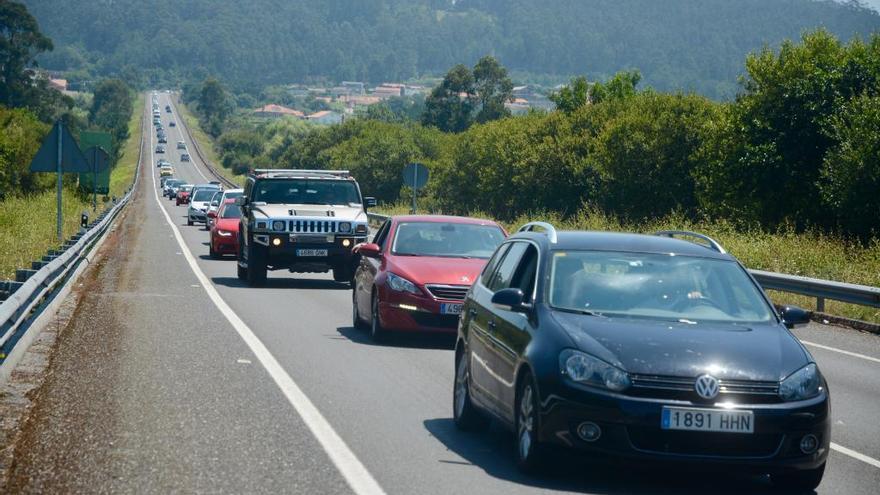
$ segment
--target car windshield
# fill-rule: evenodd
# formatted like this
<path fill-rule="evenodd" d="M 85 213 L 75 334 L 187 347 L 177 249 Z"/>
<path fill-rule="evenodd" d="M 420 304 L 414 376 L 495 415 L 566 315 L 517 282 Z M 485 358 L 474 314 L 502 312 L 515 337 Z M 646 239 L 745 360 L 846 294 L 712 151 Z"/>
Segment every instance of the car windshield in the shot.
<path fill-rule="evenodd" d="M 220 214 L 220 218 L 228 219 L 240 218 L 241 214 L 240 207 L 235 204 L 225 204 L 221 209 Z"/>
<path fill-rule="evenodd" d="M 341 180 L 277 179 L 257 181 L 253 200 L 269 203 L 296 204 L 339 205 L 360 204 L 361 200 L 357 187 L 353 181 Z"/>
<path fill-rule="evenodd" d="M 204 202 L 210 201 L 213 196 L 217 191 L 214 189 L 201 189 L 196 191 L 194 197 L 193 195 L 192 201 L 200 202 L 201 201 L 206 201 Z"/>
<path fill-rule="evenodd" d="M 189 185 L 184 185 L 180 186 L 179 190 L 183 192 L 189 192 L 191 191 L 193 186 Z"/>
<path fill-rule="evenodd" d="M 660 319 L 692 323 L 702 321 L 746 323 L 769 322 L 773 317 L 771 311 L 758 289 L 739 265 L 733 261 L 673 255 L 620 252 L 588 251 L 555 251 L 552 256 L 549 281 L 549 304 L 558 309 L 613 316 Z"/>
<path fill-rule="evenodd" d="M 392 252 L 398 255 L 446 257 L 463 258 L 489 258 L 505 237 L 503 231 L 496 225 L 467 224 L 446 222 L 405 222 L 398 225 L 393 245 Z"/>

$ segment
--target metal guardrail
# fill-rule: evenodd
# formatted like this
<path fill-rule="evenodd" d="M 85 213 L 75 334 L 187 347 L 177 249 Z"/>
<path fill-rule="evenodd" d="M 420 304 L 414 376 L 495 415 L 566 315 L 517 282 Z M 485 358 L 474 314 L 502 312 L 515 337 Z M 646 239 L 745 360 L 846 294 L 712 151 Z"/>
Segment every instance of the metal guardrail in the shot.
<path fill-rule="evenodd" d="M 817 298 L 816 311 L 821 313 L 825 312 L 825 300 L 834 300 L 859 305 L 880 308 L 880 288 L 786 274 L 749 269 L 749 271 L 758 283 L 765 289 L 797 294 Z M 368 213 L 369 222 L 378 224 L 387 220 L 390 216 L 372 213 Z"/>
<path fill-rule="evenodd" d="M 39 314 L 40 306 L 44 300 L 67 282 L 67 277 L 90 251 L 92 246 L 98 241 L 119 213 L 129 201 L 134 192 L 139 180 L 146 128 L 146 115 L 144 118 L 143 127 L 139 149 L 134 181 L 123 197 L 112 208 L 105 210 L 85 233 L 75 237 L 76 241 L 65 243 L 66 249 L 34 273 L 25 281 L 0 304 L 0 359 L 1 364 L 5 359 L 21 336 L 19 331 L 24 323 Z"/>
<path fill-rule="evenodd" d="M 199 142 L 194 138 L 188 125 L 180 112 L 177 104 L 175 103 L 173 98 L 170 98 L 171 102 L 177 115 L 177 119 L 182 127 L 183 127 L 198 156 L 202 163 L 209 172 L 227 188 L 239 188 L 240 186 L 236 184 L 221 174 L 211 162 L 206 157 L 202 151 Z"/>

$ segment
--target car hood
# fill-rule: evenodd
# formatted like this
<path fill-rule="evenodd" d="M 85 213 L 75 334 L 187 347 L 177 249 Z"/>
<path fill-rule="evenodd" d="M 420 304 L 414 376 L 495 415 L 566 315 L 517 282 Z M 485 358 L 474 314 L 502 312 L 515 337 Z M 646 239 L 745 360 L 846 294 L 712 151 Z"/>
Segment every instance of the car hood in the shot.
<path fill-rule="evenodd" d="M 331 207 L 318 205 L 274 204 L 269 204 L 252 208 L 255 214 L 261 213 L 268 218 L 293 218 L 300 217 L 319 218 L 338 221 L 342 220 L 356 222 L 367 222 L 367 218 L 362 208 L 358 207 L 338 206 Z"/>
<path fill-rule="evenodd" d="M 224 230 L 232 232 L 238 232 L 239 228 L 239 218 L 228 218 L 226 219 L 216 219 L 215 224 L 217 229 Z"/>
<path fill-rule="evenodd" d="M 477 278 L 488 260 L 480 259 L 453 258 L 420 256 L 393 256 L 389 258 L 388 269 L 393 272 L 417 284 L 465 285 L 470 286 Z"/>
<path fill-rule="evenodd" d="M 692 324 L 641 319 L 615 318 L 564 313 L 555 311 L 553 317 L 571 338 L 577 348 L 634 374 L 692 377 L 708 372 L 717 378 L 735 380 L 773 381 L 781 380 L 807 363 L 809 359 L 801 346 L 791 334 L 776 324 L 737 325 L 712 323 Z"/>

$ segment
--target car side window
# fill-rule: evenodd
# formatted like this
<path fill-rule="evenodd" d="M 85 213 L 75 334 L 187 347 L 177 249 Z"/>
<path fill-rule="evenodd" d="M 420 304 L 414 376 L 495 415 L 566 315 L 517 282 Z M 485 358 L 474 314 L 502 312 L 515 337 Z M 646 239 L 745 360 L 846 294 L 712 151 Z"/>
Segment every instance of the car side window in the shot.
<path fill-rule="evenodd" d="M 507 243 L 500 246 L 484 268 L 481 276 L 480 281 L 484 286 L 488 287 L 492 276 L 497 265 L 503 258 L 511 244 Z"/>
<path fill-rule="evenodd" d="M 497 269 L 491 277 L 490 282 L 487 286 L 491 291 L 496 292 L 502 289 L 510 287 L 517 268 L 521 259 L 530 245 L 524 242 L 513 242 L 507 252 Z"/>
<path fill-rule="evenodd" d="M 384 248 L 384 244 L 386 239 L 387 239 L 388 233 L 390 229 L 390 225 L 391 221 L 387 219 L 380 228 L 374 238 L 373 243 L 377 244 L 382 248 Z"/>
<path fill-rule="evenodd" d="M 529 244 L 514 274 L 510 287 L 519 288 L 526 297 L 525 301 L 530 301 L 535 285 L 538 257 L 538 251 L 534 246 Z"/>

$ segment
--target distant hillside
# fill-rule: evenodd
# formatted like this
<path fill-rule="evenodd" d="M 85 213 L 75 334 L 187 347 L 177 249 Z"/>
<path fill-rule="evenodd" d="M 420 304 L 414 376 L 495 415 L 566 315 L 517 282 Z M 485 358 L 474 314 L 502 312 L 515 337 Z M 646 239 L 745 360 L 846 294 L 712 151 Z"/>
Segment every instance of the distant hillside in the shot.
<path fill-rule="evenodd" d="M 645 83 L 659 89 L 685 88 L 716 97 L 732 95 L 746 54 L 766 44 L 777 45 L 782 39 L 798 37 L 802 31 L 822 26 L 846 39 L 880 29 L 880 15 L 857 4 L 822 0 L 264 0 L 94 0 L 90 2 L 63 0 L 24 0 L 45 33 L 55 40 L 56 51 L 42 59 L 45 67 L 59 69 L 86 67 L 99 74 L 146 70 L 158 77 L 198 77 L 211 72 L 237 85 L 301 81 L 317 78 L 380 81 L 404 79 L 427 74 L 441 74 L 457 62 L 472 64 L 483 54 L 494 54 L 510 69 L 537 74 L 606 76 L 627 67 L 642 70 Z"/>

